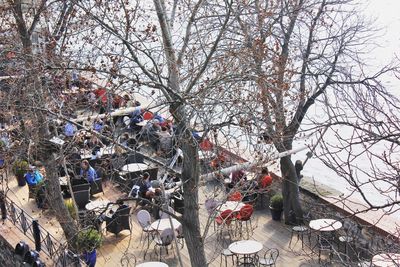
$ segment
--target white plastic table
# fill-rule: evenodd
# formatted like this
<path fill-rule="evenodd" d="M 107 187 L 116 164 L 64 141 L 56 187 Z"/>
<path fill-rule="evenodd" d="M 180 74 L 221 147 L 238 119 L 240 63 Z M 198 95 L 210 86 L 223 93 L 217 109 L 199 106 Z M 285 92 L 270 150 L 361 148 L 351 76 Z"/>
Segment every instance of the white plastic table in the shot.
<path fill-rule="evenodd" d="M 341 228 L 342 227 L 342 223 L 336 220 L 332 219 L 318 219 L 316 220 L 311 220 L 309 224 L 310 228 L 317 231 L 324 232 L 329 232 L 337 230 Z"/>
<path fill-rule="evenodd" d="M 182 224 L 175 219 L 171 218 L 173 227 L 171 227 L 170 219 L 168 218 L 164 218 L 166 219 L 161 219 L 157 220 L 151 224 L 151 228 L 160 232 L 161 232 L 164 230 L 170 228 L 174 228 L 172 229 L 177 230 L 181 225 Z"/>
<path fill-rule="evenodd" d="M 121 171 L 126 172 L 134 172 L 146 170 L 150 168 L 148 165 L 141 163 L 130 163 L 132 164 L 128 164 L 121 167 Z"/>
<path fill-rule="evenodd" d="M 168 265 L 167 264 L 162 262 L 157 262 L 153 261 L 151 262 L 146 262 L 136 265 L 136 267 L 168 267 Z"/>
<path fill-rule="evenodd" d="M 90 211 L 97 210 L 101 210 L 105 209 L 110 201 L 106 200 L 95 200 L 90 202 L 85 205 L 86 210 Z"/>
<path fill-rule="evenodd" d="M 232 210 L 234 212 L 239 212 L 241 209 L 245 204 L 242 202 L 232 201 L 228 201 L 222 204 L 218 207 L 218 211 L 222 212 L 226 210 Z"/>
<path fill-rule="evenodd" d="M 392 253 L 381 253 L 383 254 L 378 254 L 372 257 L 372 266 L 379 267 L 396 267 L 400 266 L 400 254 Z"/>
<path fill-rule="evenodd" d="M 257 253 L 262 250 L 263 246 L 260 242 L 253 240 L 240 240 L 242 241 L 237 241 L 229 245 L 228 249 L 233 253 L 239 255 L 243 255 L 244 264 L 254 263 L 252 258 L 251 255 L 253 255 Z"/>

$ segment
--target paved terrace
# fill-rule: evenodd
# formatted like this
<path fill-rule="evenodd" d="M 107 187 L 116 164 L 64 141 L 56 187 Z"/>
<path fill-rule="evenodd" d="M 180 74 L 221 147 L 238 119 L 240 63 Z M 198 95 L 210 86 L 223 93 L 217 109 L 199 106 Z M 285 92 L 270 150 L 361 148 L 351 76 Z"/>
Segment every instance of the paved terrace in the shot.
<path fill-rule="evenodd" d="M 301 248 L 301 242 L 296 242 L 297 238 L 293 238 L 292 249 L 289 248 L 290 234 L 291 236 L 290 227 L 280 222 L 273 221 L 267 209 L 257 210 L 253 215 L 252 223 L 254 230 L 251 239 L 257 240 L 263 244 L 264 248 L 259 255 L 268 248 L 277 248 L 281 252 L 277 262 L 277 266 L 320 266 L 315 259 L 317 259 L 317 254 L 312 254 L 309 247 Z M 125 266 L 120 261 L 121 257 L 127 252 L 135 255 L 138 263 L 151 260 L 158 260 L 158 256 L 154 253 L 153 248 L 154 244 L 151 245 L 145 261 L 143 257 L 142 243 L 140 241 L 141 229 L 137 222 L 136 217 L 137 210 L 132 209 L 131 216 L 131 223 L 132 233 L 126 230 L 121 232 L 118 236 L 110 233 L 103 232 L 104 238 L 102 246 L 98 251 L 98 255 L 97 266 Z M 37 208 L 34 200 L 28 200 L 28 187 L 18 187 L 15 180 L 12 176 L 10 179 L 8 196 L 18 205 L 39 221 L 45 228 L 62 242 L 64 242 L 61 229 L 50 210 L 42 211 Z M 205 243 L 207 258 L 211 266 L 220 266 L 220 251 L 228 246 L 230 241 L 217 241 L 212 226 L 206 239 Z M 205 194 L 215 190 L 213 183 L 210 183 L 200 188 L 200 218 L 203 230 L 207 223 L 208 215 L 203 204 L 205 200 Z M 115 185 L 109 182 L 105 187 L 105 193 L 96 195 L 92 200 L 105 199 L 112 201 L 124 196 Z M 17 235 L 19 230 L 14 229 L 9 223 L 3 225 L 0 233 L 9 236 L 12 230 L 14 237 L 9 239 L 13 246 L 20 240 L 28 240 L 21 235 Z M 177 255 L 172 249 L 167 256 L 163 250 L 163 261 L 172 267 L 179 266 Z M 190 262 L 188 253 L 186 246 L 179 251 L 185 267 L 190 266 Z M 228 267 L 233 265 L 228 260 Z M 225 266 L 224 258 L 221 266 Z M 232 240 L 239 240 L 242 238 L 235 238 Z M 129 204 L 135 206 L 133 202 Z M 46 259 L 42 255 L 41 259 Z"/>

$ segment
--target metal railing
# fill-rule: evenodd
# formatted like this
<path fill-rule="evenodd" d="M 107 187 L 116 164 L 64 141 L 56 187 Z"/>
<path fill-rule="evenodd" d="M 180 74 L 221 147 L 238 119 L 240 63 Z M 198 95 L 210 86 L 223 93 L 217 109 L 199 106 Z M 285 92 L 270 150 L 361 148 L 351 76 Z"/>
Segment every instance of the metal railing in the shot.
<path fill-rule="evenodd" d="M 37 220 L 32 217 L 5 195 L 1 196 L 2 192 L 0 192 L 0 201 L 2 218 L 3 220 L 8 219 L 30 240 L 35 243 L 35 249 L 36 251 L 45 253 L 49 258 L 53 260 L 55 266 L 65 267 L 70 266 L 86 266 L 77 254 L 68 249 L 66 245 L 58 242 L 57 239 L 40 225 Z"/>

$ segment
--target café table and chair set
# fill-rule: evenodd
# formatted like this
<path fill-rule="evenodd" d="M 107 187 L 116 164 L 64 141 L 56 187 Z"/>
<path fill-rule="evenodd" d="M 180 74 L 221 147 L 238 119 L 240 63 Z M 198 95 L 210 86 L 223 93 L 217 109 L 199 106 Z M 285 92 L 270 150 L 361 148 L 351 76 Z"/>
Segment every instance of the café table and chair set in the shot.
<path fill-rule="evenodd" d="M 275 266 L 277 259 L 279 255 L 279 250 L 275 248 L 268 249 L 261 256 L 257 255 L 263 250 L 263 244 L 255 240 L 240 240 L 232 243 L 225 249 L 221 252 L 221 266 L 224 261 L 225 267 L 232 266 L 241 266 L 245 267 L 250 266 Z M 228 261 L 228 257 L 231 257 L 232 264 Z"/>
<path fill-rule="evenodd" d="M 143 239 L 143 235 L 145 235 L 146 242 L 143 242 L 144 256 L 144 260 L 151 245 L 154 241 L 154 252 L 159 255 L 161 261 L 163 247 L 168 256 L 168 248 L 173 245 L 176 239 L 177 244 L 181 243 L 181 248 L 183 248 L 184 241 L 182 226 L 180 222 L 174 218 L 165 213 L 161 218 L 151 222 L 151 217 L 150 213 L 146 210 L 142 209 L 137 214 L 137 218 L 138 222 L 142 229 L 141 241 Z M 157 249 L 159 252 L 158 254 Z"/>

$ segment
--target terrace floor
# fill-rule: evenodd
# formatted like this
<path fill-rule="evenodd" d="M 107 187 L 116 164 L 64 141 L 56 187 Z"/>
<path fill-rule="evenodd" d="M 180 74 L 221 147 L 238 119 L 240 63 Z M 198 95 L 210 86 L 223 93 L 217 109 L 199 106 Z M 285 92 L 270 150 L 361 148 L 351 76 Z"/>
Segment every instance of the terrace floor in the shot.
<path fill-rule="evenodd" d="M 297 238 L 293 238 L 292 249 L 289 248 L 290 234 L 291 236 L 290 227 L 280 222 L 273 221 L 267 209 L 256 210 L 253 215 L 252 224 L 254 229 L 253 234 L 250 238 L 262 242 L 264 249 L 259 253 L 260 257 L 267 248 L 277 248 L 280 253 L 276 266 L 321 266 L 317 261 L 318 255 L 311 253 L 308 243 L 302 250 L 300 241 L 296 243 Z M 137 263 L 153 260 L 157 260 L 160 258 L 153 252 L 153 244 L 151 245 L 145 261 L 143 257 L 142 243 L 140 243 L 141 229 L 137 221 L 136 216 L 137 210 L 132 209 L 131 214 L 131 225 L 132 231 L 123 231 L 117 236 L 110 233 L 103 232 L 104 237 L 102 246 L 98 251 L 97 266 L 135 266 L 131 263 L 127 265 L 121 263 L 122 256 L 126 253 L 134 254 L 137 259 Z M 63 240 L 61 228 L 50 211 L 41 211 L 36 208 L 35 201 L 27 198 L 28 194 L 28 187 L 18 187 L 15 180 L 12 176 L 10 179 L 8 195 L 14 202 L 28 212 L 33 217 L 38 219 L 40 224 L 42 225 L 57 238 L 62 241 Z M 221 240 L 217 241 L 212 226 L 205 240 L 205 249 L 209 266 L 220 266 L 221 262 L 220 252 L 229 245 L 230 241 L 222 242 Z M 92 200 L 99 199 L 105 199 L 114 201 L 123 195 L 115 185 L 108 182 L 105 186 L 105 194 L 99 194 Z M 163 261 L 170 266 L 180 266 L 178 261 L 177 252 L 170 250 L 168 255 L 163 254 Z M 204 203 L 207 195 L 216 188 L 213 183 L 209 183 L 199 189 L 200 197 L 200 203 Z M 184 267 L 191 266 L 188 252 L 186 246 L 178 251 Z M 200 219 L 203 231 L 205 229 L 208 218 L 208 214 L 203 204 L 200 204 Z M 228 261 L 228 266 L 232 266 L 232 262 Z M 240 238 L 234 238 L 233 241 L 242 239 Z M 221 266 L 225 266 L 224 259 Z M 136 206 L 132 202 L 130 206 Z"/>

